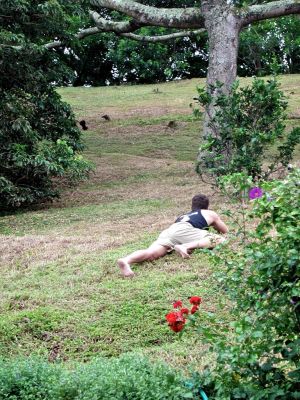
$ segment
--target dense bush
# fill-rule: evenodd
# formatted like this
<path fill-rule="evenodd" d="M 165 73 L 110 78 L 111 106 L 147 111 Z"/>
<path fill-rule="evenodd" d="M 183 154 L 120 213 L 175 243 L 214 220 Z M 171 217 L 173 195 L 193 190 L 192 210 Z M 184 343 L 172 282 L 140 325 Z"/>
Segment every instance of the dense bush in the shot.
<path fill-rule="evenodd" d="M 187 398 L 193 398 L 190 392 L 186 387 L 181 377 L 164 364 L 155 364 L 139 356 L 125 355 L 117 359 L 98 359 L 86 365 L 80 365 L 74 370 L 68 370 L 60 364 L 50 364 L 43 361 L 30 359 L 13 361 L 1 361 L 0 366 L 0 399 L 17 400 L 92 400 L 100 399 L 105 400 L 173 400 Z"/>
<path fill-rule="evenodd" d="M 60 96 L 54 91 L 54 85 L 63 82 L 67 77 L 69 73 L 63 65 L 59 64 L 56 54 L 38 46 L 42 40 L 55 34 L 57 30 L 67 26 L 66 15 L 59 2 L 41 2 L 29 1 L 23 2 L 9 1 L 4 4 L 1 11 L 0 50 L 0 209 L 11 209 L 53 198 L 58 195 L 58 191 L 53 182 L 54 177 L 65 177 L 71 182 L 86 175 L 90 167 L 76 154 L 82 147 L 80 130 L 76 126 L 75 118 L 69 106 L 60 100 Z"/>
<path fill-rule="evenodd" d="M 199 157 L 198 172 L 202 174 L 208 173 L 215 177 L 242 171 L 254 178 L 265 178 L 278 169 L 281 165 L 286 166 L 292 158 L 295 146 L 300 142 L 300 127 L 295 128 L 285 134 L 285 126 L 287 102 L 275 78 L 265 81 L 261 79 L 254 79 L 252 86 L 239 87 L 238 80 L 234 85 L 230 94 L 226 95 L 222 93 L 222 86 L 221 82 L 217 87 L 210 87 L 208 91 L 198 87 L 199 101 L 206 109 L 209 114 L 213 103 L 218 109 L 211 119 L 210 126 L 211 132 L 200 149 Z M 267 161 L 266 154 L 274 143 L 273 161 L 266 165 Z"/>
<path fill-rule="evenodd" d="M 247 240 L 239 250 L 235 241 L 234 248 L 225 248 L 212 258 L 222 272 L 218 274 L 218 281 L 232 300 L 232 313 L 234 322 L 229 327 L 217 321 L 213 315 L 206 316 L 211 322 L 205 327 L 203 314 L 198 330 L 210 342 L 217 357 L 215 369 L 208 368 L 200 378 L 211 399 L 221 400 L 238 399 L 264 400 L 277 399 L 300 399 L 300 393 L 300 255 L 300 170 L 296 170 L 283 181 L 275 181 L 262 184 L 263 196 L 252 201 L 250 214 L 258 223 L 254 231 L 249 233 Z"/>

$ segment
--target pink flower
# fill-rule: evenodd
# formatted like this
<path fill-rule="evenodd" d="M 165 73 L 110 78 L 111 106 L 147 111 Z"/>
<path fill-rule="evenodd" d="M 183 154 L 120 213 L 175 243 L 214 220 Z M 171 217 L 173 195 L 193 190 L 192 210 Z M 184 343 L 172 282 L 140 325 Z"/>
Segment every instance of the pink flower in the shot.
<path fill-rule="evenodd" d="M 249 190 L 249 199 L 252 200 L 256 199 L 257 198 L 262 197 L 263 193 L 262 189 L 258 187 L 254 187 Z"/>

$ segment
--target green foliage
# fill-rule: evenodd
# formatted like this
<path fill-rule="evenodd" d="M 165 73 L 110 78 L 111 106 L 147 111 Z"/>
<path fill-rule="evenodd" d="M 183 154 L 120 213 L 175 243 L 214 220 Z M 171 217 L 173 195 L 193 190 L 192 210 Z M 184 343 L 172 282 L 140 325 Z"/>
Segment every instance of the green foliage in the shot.
<path fill-rule="evenodd" d="M 81 41 L 73 37 L 79 30 L 90 26 L 88 11 L 91 6 L 89 0 L 82 0 L 74 2 L 69 0 L 25 1 L 10 0 L 1 4 L 0 24 L 4 29 L 10 32 L 12 24 L 21 33 L 32 40 L 37 44 L 42 45 L 57 38 L 64 42 L 69 51 L 65 53 L 65 46 L 55 50 L 56 61 L 60 66 L 69 69 L 69 77 L 62 82 L 64 84 L 72 82 L 77 87 L 85 84 L 98 85 L 104 85 L 108 82 L 113 83 L 132 82 L 151 83 L 181 78 L 206 77 L 208 62 L 207 35 L 201 34 L 196 37 L 182 38 L 161 43 L 149 43 L 137 42 L 130 39 L 120 38 L 113 34 L 105 33 L 91 36 Z M 265 75 L 271 73 L 273 60 L 278 63 L 280 72 L 294 73 L 299 72 L 300 65 L 299 38 L 299 20 L 297 16 L 292 16 L 270 21 L 263 21 L 252 25 L 241 32 L 239 53 L 238 72 L 239 76 Z M 159 7 L 200 7 L 200 1 L 189 0 L 184 2 L 176 0 L 144 0 L 143 4 Z M 156 35 L 172 33 L 173 30 L 156 27 L 144 27 L 139 32 L 144 35 Z M 105 9 L 94 8 L 105 18 L 111 18 L 115 20 L 123 20 L 129 18 L 123 14 Z M 245 7 L 252 2 L 246 1 L 232 1 L 237 7 Z"/>
<path fill-rule="evenodd" d="M 300 39 L 299 37 L 300 23 L 298 16 L 289 16 L 274 20 L 268 20 L 253 24 L 241 32 L 239 49 L 238 72 L 238 76 L 252 76 L 250 75 L 263 76 L 273 73 L 272 65 L 275 60 L 278 65 L 277 73 L 294 73 L 299 71 L 300 63 Z"/>
<path fill-rule="evenodd" d="M 300 141 L 300 128 L 298 127 L 285 134 L 285 125 L 287 102 L 283 92 L 279 89 L 279 85 L 275 78 L 265 81 L 261 79 L 254 79 L 252 86 L 240 87 L 238 80 L 233 86 L 230 95 L 222 94 L 222 84 L 218 83 L 215 87 L 210 87 L 208 91 L 203 88 L 198 87 L 198 100 L 210 114 L 212 105 L 216 105 L 216 113 L 212 117 L 209 125 L 211 132 L 206 138 L 205 142 L 200 148 L 198 171 L 201 175 L 206 172 L 217 177 L 237 172 L 244 172 L 254 178 L 265 178 L 281 165 L 287 166 L 292 157 L 294 148 Z M 273 161 L 267 168 L 262 166 L 266 159 L 266 153 L 275 142 L 277 146 L 276 154 Z M 285 142 L 280 141 L 285 136 Z"/>
<path fill-rule="evenodd" d="M 125 355 L 118 359 L 97 359 L 87 365 L 79 365 L 75 370 L 68 370 L 59 365 L 53 365 L 39 360 L 29 359 L 10 362 L 4 361 L 0 362 L 0 398 L 10 400 L 88 400 L 98 399 L 107 400 L 145 399 L 150 400 L 173 400 L 193 397 L 189 389 L 185 387 L 182 377 L 167 366 L 163 364 L 152 363 L 146 359 L 136 355 Z"/>
<path fill-rule="evenodd" d="M 296 170 L 283 181 L 275 181 L 262 184 L 265 195 L 251 202 L 252 209 L 249 216 L 258 221 L 256 228 L 248 237 L 248 242 L 239 250 L 224 249 L 223 254 L 214 257 L 214 261 L 219 267 L 225 263 L 226 268 L 219 275 L 219 281 L 233 301 L 232 313 L 235 319 L 227 331 L 206 329 L 203 325 L 198 329 L 211 344 L 217 355 L 216 366 L 213 371 L 207 370 L 200 378 L 210 393 L 212 399 L 250 399 L 254 400 L 265 399 L 298 399 L 300 394 L 299 386 L 300 374 L 300 339 L 299 335 L 300 319 L 300 229 L 299 225 L 300 211 L 300 170 Z"/>
<path fill-rule="evenodd" d="M 122 83 L 124 81 L 129 82 L 150 83 L 196 76 L 204 76 L 206 72 L 207 62 L 204 56 L 195 54 L 195 50 L 205 46 L 205 38 L 199 37 L 179 39 L 158 43 L 150 43 L 131 40 L 123 38 L 117 41 L 114 46 L 111 46 L 107 56 L 113 62 L 114 70 L 111 79 L 112 82 Z M 163 28 L 144 27 L 137 33 L 142 36 L 153 36 L 170 34 L 173 31 Z"/>
<path fill-rule="evenodd" d="M 48 41 L 52 41 L 55 38 L 63 40 L 71 40 L 73 34 L 77 32 L 88 19 L 83 17 L 87 11 L 88 2 L 84 0 L 74 2 L 69 0 L 44 0 L 40 1 L 30 0 L 9 0 L 7 1 L 1 1 L 1 16 L 0 14 L 1 29 L 15 33 L 22 34 L 27 38 L 37 44 L 43 44 Z"/>
<path fill-rule="evenodd" d="M 113 61 L 109 55 L 110 49 L 115 47 L 119 40 L 112 34 L 104 33 L 100 35 L 91 36 L 72 44 L 72 51 L 64 52 L 64 48 L 60 48 L 56 50 L 59 55 L 60 62 L 68 66 L 74 73 L 74 77 L 71 79 L 73 86 L 81 86 L 85 85 L 100 86 L 104 86 L 108 81 L 113 83 L 113 78 L 112 74 L 113 70 Z"/>
<path fill-rule="evenodd" d="M 53 82 L 58 83 L 67 79 L 69 72 L 62 66 L 58 65 L 55 55 L 37 46 L 33 41 L 39 43 L 41 36 L 51 36 L 66 16 L 57 1 L 46 2 L 37 4 L 33 1 L 18 2 L 18 7 L 14 8 L 17 2 L 6 2 L 4 12 L 8 14 L 4 26 L 0 33 L 2 45 L 0 49 L 0 196 L 0 209 L 11 209 L 53 198 L 59 194 L 52 178 L 62 177 L 67 178 L 72 183 L 81 178 L 85 177 L 90 169 L 90 165 L 75 153 L 82 149 L 81 135 L 70 107 L 60 99 L 53 87 Z"/>

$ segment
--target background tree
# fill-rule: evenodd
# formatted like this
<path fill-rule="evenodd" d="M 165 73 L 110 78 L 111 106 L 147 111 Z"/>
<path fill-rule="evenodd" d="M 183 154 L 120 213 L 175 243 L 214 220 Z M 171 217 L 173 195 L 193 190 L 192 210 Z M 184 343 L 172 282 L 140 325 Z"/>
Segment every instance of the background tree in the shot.
<path fill-rule="evenodd" d="M 113 69 L 114 67 L 113 60 L 110 56 L 110 49 L 111 47 L 115 48 L 116 42 L 118 42 L 118 38 L 111 34 L 105 34 L 101 35 L 88 37 L 83 41 L 77 41 L 66 47 L 57 48 L 55 52 L 61 63 L 65 64 L 68 69 L 73 72 L 73 75 L 68 83 L 74 86 L 92 85 L 93 86 L 101 86 L 113 81 Z"/>
<path fill-rule="evenodd" d="M 277 65 L 277 73 L 296 73 L 300 71 L 300 20 L 298 16 L 290 16 L 274 20 L 269 20 L 258 23 L 254 23 L 241 32 L 240 39 L 240 43 L 238 57 L 238 76 L 263 76 L 274 72 L 273 68 L 275 62 Z"/>
<path fill-rule="evenodd" d="M 268 2 L 257 1 L 253 3 L 221 0 L 186 1 L 182 8 L 182 1 L 165 1 L 158 3 L 165 8 L 156 8 L 157 1 L 83 0 L 77 2 L 53 0 L 39 2 L 10 0 L 1 3 L 1 57 L 2 79 L 1 86 L 3 106 L 2 135 L 3 155 L 1 189 L 9 199 L 3 204 L 25 204 L 34 202 L 38 199 L 53 197 L 56 192 L 52 191 L 51 177 L 64 174 L 68 164 L 62 167 L 60 151 L 53 146 L 66 146 L 64 155 L 69 154 L 73 162 L 73 152 L 80 148 L 80 136 L 75 126 L 74 118 L 66 105 L 61 104 L 51 85 L 75 80 L 76 85 L 87 81 L 102 83 L 107 81 L 108 72 L 114 64 L 109 57 L 104 57 L 102 64 L 94 67 L 92 76 L 89 76 L 87 66 L 95 52 L 105 55 L 108 47 L 105 41 L 94 46 L 89 57 L 82 57 L 90 50 L 79 46 L 80 40 L 88 36 L 113 32 L 123 39 L 134 39 L 140 42 L 145 53 L 150 49 L 143 44 L 147 42 L 159 42 L 177 38 L 193 38 L 205 31 L 208 37 L 209 59 L 207 79 L 208 89 L 213 97 L 221 92 L 228 93 L 236 76 L 239 35 L 242 29 L 256 22 L 272 18 L 300 13 L 300 1 L 284 0 Z M 146 70 L 153 70 L 152 80 L 156 77 L 162 66 L 149 57 L 147 62 L 139 62 L 138 57 L 133 58 L 134 50 L 124 60 L 124 66 L 130 58 L 135 60 L 134 65 L 129 65 L 133 80 L 138 71 L 138 81 L 147 82 Z M 172 78 L 189 73 L 186 69 L 188 57 L 186 53 L 186 47 L 183 40 L 176 60 L 169 58 L 164 70 L 166 75 Z M 215 103 L 211 101 L 205 120 L 204 135 L 211 133 L 210 122 L 217 110 Z M 59 62 L 63 58 L 69 60 L 69 65 L 77 65 L 78 72 L 74 75 Z M 124 54 L 125 48 L 120 40 L 119 53 L 113 54 L 120 60 Z M 96 25 L 91 27 L 86 12 L 91 5 L 90 16 Z M 43 167 L 38 174 L 36 169 L 41 161 L 37 156 L 42 154 Z M 53 168 L 50 159 L 56 152 L 57 165 Z M 40 174 L 45 178 L 42 183 L 37 183 L 36 176 Z M 291 54 L 293 50 L 292 39 L 287 42 Z M 158 58 L 164 49 L 161 47 L 156 50 Z M 6 104 L 14 109 L 13 114 L 6 109 Z M 26 186 L 26 194 L 24 198 L 20 194 Z M 154 27 L 158 27 L 158 34 L 152 34 Z M 45 194 L 38 188 L 47 187 Z M 223 86 L 214 84 L 219 81 L 223 82 Z M 76 54 L 76 45 L 81 57 Z M 48 153 L 52 145 L 52 152 L 52 156 Z M 18 165 L 17 171 L 11 166 Z M 12 142 L 8 145 L 7 136 Z M 45 50 L 54 50 L 46 54 Z M 286 57 L 287 63 L 292 57 Z M 17 77 L 10 80 L 8 76 Z M 12 155 L 17 151 L 17 156 Z"/>
<path fill-rule="evenodd" d="M 61 65 L 55 55 L 39 45 L 58 33 L 66 40 L 73 27 L 74 19 L 68 16 L 70 2 L 66 3 L 64 9 L 58 1 L 45 2 L 27 1 L 8 1 L 1 3 L 0 62 L 0 209 L 9 209 L 50 199 L 58 195 L 57 185 L 53 181 L 53 177 L 64 177 L 72 181 L 85 176 L 90 167 L 75 153 L 82 148 L 81 135 L 70 107 L 62 101 L 54 89 L 53 83 L 60 83 L 69 80 L 70 72 Z"/>
<path fill-rule="evenodd" d="M 256 1 L 249 4 L 245 1 L 203 0 L 200 4 L 194 1 L 194 7 L 190 7 L 178 8 L 159 8 L 151 6 L 148 2 L 138 2 L 130 0 L 123 1 L 119 0 L 91 0 L 90 3 L 95 11 L 89 12 L 100 32 L 111 31 L 133 39 L 146 41 L 163 40 L 165 35 L 158 37 L 145 36 L 133 33 L 144 26 L 156 26 L 180 29 L 206 30 L 208 34 L 209 54 L 209 64 L 207 76 L 207 83 L 209 87 L 219 81 L 223 83 L 222 91 L 228 93 L 236 77 L 237 69 L 237 59 L 240 31 L 254 22 L 282 16 L 300 13 L 300 1 L 286 0 L 267 2 Z M 130 17 L 127 21 L 116 21 L 103 18 L 97 11 L 102 12 L 103 8 L 120 12 Z M 210 112 L 206 114 L 205 129 L 205 135 L 209 132 L 209 121 L 214 115 L 214 104 L 212 104 Z M 191 32 L 181 33 L 186 36 L 194 33 Z M 177 33 L 172 33 L 174 38 Z"/>
<path fill-rule="evenodd" d="M 108 56 L 111 60 L 117 73 L 115 77 L 112 78 L 112 82 L 119 83 L 123 81 L 142 83 L 152 83 L 182 78 L 190 78 L 201 75 L 205 77 L 207 66 L 207 62 L 204 55 L 197 50 L 201 48 L 200 42 L 204 47 L 206 38 L 197 36 L 193 37 L 180 38 L 156 43 L 149 43 L 141 41 L 136 41 L 126 38 L 119 38 L 115 44 L 115 47 L 110 50 Z M 145 27 L 140 30 L 147 36 L 151 36 L 159 31 L 160 35 L 168 33 L 168 30 L 164 28 Z"/>
<path fill-rule="evenodd" d="M 161 42 L 148 42 L 122 37 L 109 33 L 89 37 L 72 45 L 72 50 L 65 52 L 65 48 L 58 48 L 57 52 L 60 56 L 60 60 L 73 70 L 76 76 L 72 82 L 75 86 L 89 84 L 94 86 L 108 84 L 119 84 L 123 82 L 144 83 L 153 83 L 182 78 L 206 77 L 208 62 L 207 34 L 204 33 L 192 36 L 175 38 Z M 300 48 L 299 41 L 300 19 L 296 16 L 290 16 L 279 19 L 264 21 L 250 25 L 241 32 L 237 68 L 238 76 L 263 76 L 274 72 L 274 65 L 277 64 L 277 73 L 295 73 L 300 72 Z M 170 34 L 171 30 L 166 28 L 144 27 L 140 33 L 147 36 Z"/>

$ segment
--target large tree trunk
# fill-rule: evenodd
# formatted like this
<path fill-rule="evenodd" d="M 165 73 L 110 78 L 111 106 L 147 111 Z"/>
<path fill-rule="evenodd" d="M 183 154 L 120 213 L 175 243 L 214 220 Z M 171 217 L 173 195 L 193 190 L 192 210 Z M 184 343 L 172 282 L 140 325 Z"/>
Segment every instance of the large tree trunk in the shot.
<path fill-rule="evenodd" d="M 211 94 L 216 95 L 218 91 L 211 90 L 211 85 L 216 85 L 216 82 L 220 81 L 223 85 L 221 89 L 223 93 L 229 93 L 232 85 L 236 78 L 237 66 L 237 59 L 239 35 L 241 27 L 241 22 L 239 17 L 233 13 L 233 9 L 227 6 L 225 1 L 214 1 L 204 2 L 202 9 L 205 19 L 206 28 L 208 32 L 209 42 L 209 64 L 207 76 L 207 87 Z M 209 134 L 215 134 L 209 126 L 209 123 L 213 117 L 216 109 L 212 103 L 205 114 L 204 127 L 204 138 Z"/>

